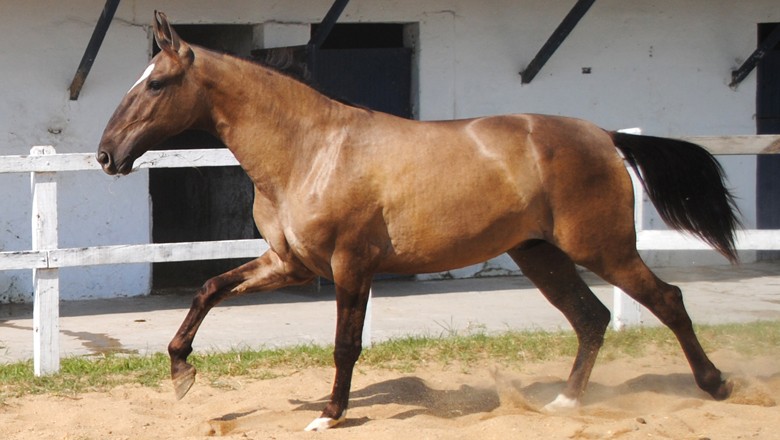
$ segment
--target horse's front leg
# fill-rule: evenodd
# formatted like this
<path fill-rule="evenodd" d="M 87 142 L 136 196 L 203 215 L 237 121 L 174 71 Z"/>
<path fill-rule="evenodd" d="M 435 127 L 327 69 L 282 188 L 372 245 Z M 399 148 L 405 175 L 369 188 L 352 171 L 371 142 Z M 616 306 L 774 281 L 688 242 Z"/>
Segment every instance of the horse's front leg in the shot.
<path fill-rule="evenodd" d="M 360 281 L 345 283 L 336 282 L 337 322 L 334 355 L 336 371 L 331 397 L 320 417 L 311 422 L 304 430 L 308 431 L 322 431 L 338 425 L 345 420 L 348 404 L 354 366 L 362 351 L 362 335 L 372 277 L 371 273 L 365 275 Z"/>
<path fill-rule="evenodd" d="M 183 398 L 194 383 L 196 370 L 186 359 L 192 351 L 192 344 L 198 329 L 209 310 L 224 299 L 250 292 L 266 291 L 297 284 L 305 284 L 314 278 L 313 274 L 296 262 L 282 260 L 274 251 L 269 250 L 260 257 L 228 272 L 210 279 L 199 289 L 194 298 L 189 312 L 168 347 L 171 363 L 171 374 L 177 399 Z"/>

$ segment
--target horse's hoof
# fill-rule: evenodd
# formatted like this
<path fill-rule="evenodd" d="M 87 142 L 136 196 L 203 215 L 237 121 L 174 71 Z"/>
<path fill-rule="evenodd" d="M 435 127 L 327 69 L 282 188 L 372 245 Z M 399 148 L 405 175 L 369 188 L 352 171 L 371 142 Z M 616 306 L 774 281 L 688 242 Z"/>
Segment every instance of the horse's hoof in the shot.
<path fill-rule="evenodd" d="M 181 400 L 188 392 L 195 382 L 196 370 L 192 365 L 186 364 L 186 369 L 185 369 L 174 376 L 172 378 L 175 393 L 177 400 Z"/>
<path fill-rule="evenodd" d="M 543 411 L 550 413 L 556 413 L 570 411 L 575 409 L 579 407 L 579 401 L 568 397 L 563 394 L 559 394 L 554 400 L 543 407 Z"/>
<path fill-rule="evenodd" d="M 334 419 L 327 417 L 321 417 L 316 419 L 309 424 L 304 430 L 309 432 L 316 431 L 324 431 L 328 429 L 332 428 L 342 423 L 346 418 L 346 410 L 339 419 Z"/>
<path fill-rule="evenodd" d="M 720 385 L 716 391 L 711 394 L 714 399 L 718 401 L 724 400 L 730 397 L 732 393 L 734 386 L 734 381 L 730 380 L 724 380 Z"/>

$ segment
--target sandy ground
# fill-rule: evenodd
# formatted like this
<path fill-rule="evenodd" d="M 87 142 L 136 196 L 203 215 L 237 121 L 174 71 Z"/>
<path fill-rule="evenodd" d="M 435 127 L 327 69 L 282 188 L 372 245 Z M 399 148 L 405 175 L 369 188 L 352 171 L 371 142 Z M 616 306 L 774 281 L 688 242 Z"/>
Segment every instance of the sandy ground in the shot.
<path fill-rule="evenodd" d="M 475 365 L 422 365 L 410 374 L 360 366 L 356 370 L 348 419 L 343 426 L 324 433 L 306 433 L 301 430 L 319 414 L 330 391 L 334 371 L 329 368 L 278 372 L 280 377 L 269 380 L 200 378 L 184 401 L 176 401 L 168 381 L 160 390 L 129 385 L 102 392 L 72 396 L 44 395 L 7 399 L 0 404 L 0 439 L 102 440 L 107 439 L 200 439 L 216 436 L 235 439 L 370 439 L 374 440 L 473 439 L 780 439 L 780 346 L 771 355 L 751 356 L 725 351 L 710 353 L 713 360 L 736 384 L 732 398 L 717 403 L 696 387 L 682 352 L 613 360 L 599 359 L 581 408 L 573 413 L 549 415 L 537 411 L 562 389 L 573 359 L 509 366 L 486 362 Z M 443 328 L 459 331 L 474 324 L 486 331 L 529 328 L 566 329 L 563 317 L 522 279 L 512 278 L 434 282 L 389 282 L 376 286 L 374 333 L 378 340 L 411 333 L 434 335 Z M 199 334 L 195 350 L 307 342 L 326 343 L 333 338 L 334 304 L 327 292 L 291 291 L 268 296 L 250 296 L 212 311 Z M 171 296 L 63 303 L 61 324 L 63 354 L 90 355 L 107 348 L 129 352 L 162 351 L 187 310 L 190 296 Z M 745 322 L 760 319 L 780 319 L 780 302 L 776 293 L 780 278 L 776 263 L 724 269 L 660 270 L 663 277 L 681 286 L 695 323 Z M 0 363 L 30 357 L 32 314 L 28 306 L 0 307 Z M 594 291 L 610 306 L 611 288 L 595 283 Z"/>
<path fill-rule="evenodd" d="M 780 439 L 780 408 L 775 403 L 780 391 L 780 365 L 777 354 L 752 357 L 722 350 L 711 355 L 714 361 L 736 383 L 734 395 L 725 402 L 716 402 L 696 388 L 683 355 L 660 355 L 598 362 L 582 407 L 569 414 L 546 415 L 536 410 L 558 393 L 570 367 L 570 359 L 498 368 L 488 362 L 467 367 L 455 365 L 426 365 L 411 373 L 357 367 L 347 423 L 325 433 L 304 433 L 301 429 L 317 416 L 329 391 L 333 370 L 324 368 L 282 373 L 284 377 L 267 380 L 231 378 L 216 382 L 216 387 L 201 378 L 187 397 L 178 403 L 167 385 L 162 390 L 127 385 L 109 391 L 71 396 L 41 395 L 10 399 L 0 406 L 0 430 L 5 440 L 51 439 L 196 439 L 218 436 L 235 439 L 342 439 L 369 438 L 373 440 L 439 439 Z"/>

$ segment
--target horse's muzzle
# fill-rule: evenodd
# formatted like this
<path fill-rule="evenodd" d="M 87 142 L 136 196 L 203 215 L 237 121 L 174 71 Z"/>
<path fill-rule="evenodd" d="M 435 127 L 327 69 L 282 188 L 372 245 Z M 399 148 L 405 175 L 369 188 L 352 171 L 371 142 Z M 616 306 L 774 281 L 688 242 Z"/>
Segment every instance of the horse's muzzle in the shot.
<path fill-rule="evenodd" d="M 111 175 L 120 174 L 125 175 L 132 171 L 132 160 L 126 160 L 122 163 L 118 164 L 110 153 L 100 149 L 96 155 L 96 160 L 102 167 L 105 173 Z"/>
<path fill-rule="evenodd" d="M 96 160 L 102 167 L 105 173 L 112 175 L 116 174 L 117 172 L 114 162 L 110 154 L 104 151 L 99 151 L 96 155 Z"/>

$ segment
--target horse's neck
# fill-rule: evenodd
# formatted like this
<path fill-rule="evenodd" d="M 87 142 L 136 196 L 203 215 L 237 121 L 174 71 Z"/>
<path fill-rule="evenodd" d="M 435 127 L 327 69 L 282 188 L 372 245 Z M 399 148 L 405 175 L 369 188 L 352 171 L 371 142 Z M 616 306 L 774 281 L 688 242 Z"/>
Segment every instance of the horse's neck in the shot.
<path fill-rule="evenodd" d="M 209 53 L 212 60 L 205 75 L 209 80 L 212 128 L 214 132 L 233 153 L 261 191 L 266 187 L 268 192 L 278 192 L 286 187 L 292 170 L 311 158 L 314 150 L 321 147 L 322 141 L 337 120 L 334 116 L 344 110 L 343 106 L 327 98 L 305 85 L 283 75 L 252 63 L 230 57 L 222 57 Z"/>

